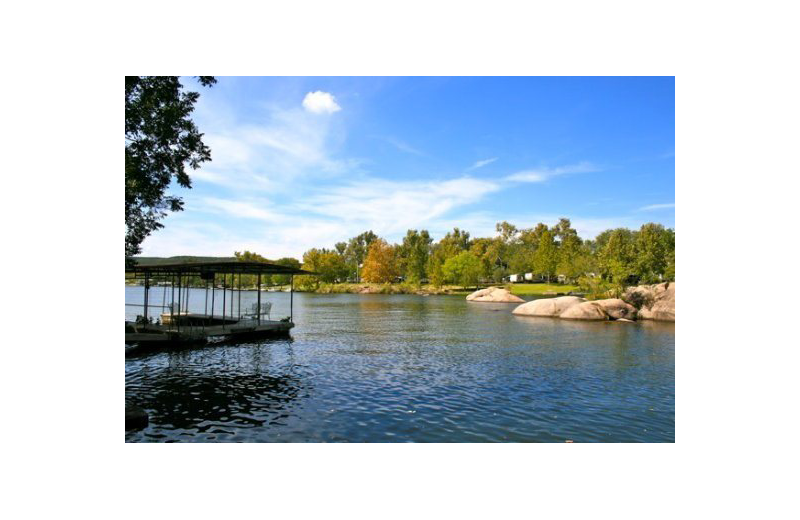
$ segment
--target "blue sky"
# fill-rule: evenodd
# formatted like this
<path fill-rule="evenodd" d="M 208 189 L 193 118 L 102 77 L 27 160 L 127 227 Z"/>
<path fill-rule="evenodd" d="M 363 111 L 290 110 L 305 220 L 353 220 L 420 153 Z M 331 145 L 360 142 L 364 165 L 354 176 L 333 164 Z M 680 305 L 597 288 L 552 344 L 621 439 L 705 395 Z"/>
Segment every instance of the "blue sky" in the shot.
<path fill-rule="evenodd" d="M 202 88 L 189 78 L 183 83 L 202 92 L 193 116 L 214 159 L 191 173 L 193 189 L 172 188 L 185 202 L 185 210 L 164 219 L 165 228 L 151 235 L 143 244 L 144 256 L 170 256 L 184 254 L 225 256 L 247 249 L 271 258 L 300 255 L 312 247 L 329 247 L 369 229 L 392 242 L 400 242 L 407 229 L 428 229 L 436 240 L 456 225 L 476 236 L 495 236 L 494 224 L 505 219 L 521 228 L 554 223 L 561 217 L 569 217 L 582 237 L 591 238 L 604 229 L 621 226 L 635 228 L 652 220 L 674 228 L 674 78 L 662 78 L 238 78 L 220 77 L 212 89 Z"/>

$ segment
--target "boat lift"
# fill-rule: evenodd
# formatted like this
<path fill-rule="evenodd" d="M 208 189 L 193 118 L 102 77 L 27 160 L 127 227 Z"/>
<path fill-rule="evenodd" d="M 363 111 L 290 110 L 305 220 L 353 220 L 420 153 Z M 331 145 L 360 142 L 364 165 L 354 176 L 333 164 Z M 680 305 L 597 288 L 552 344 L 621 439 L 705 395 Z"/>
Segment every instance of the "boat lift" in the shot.
<path fill-rule="evenodd" d="M 293 326 L 293 283 L 295 275 L 316 275 L 317 273 L 296 268 L 261 262 L 220 261 L 215 262 L 175 263 L 147 265 L 136 265 L 126 268 L 126 277 L 142 280 L 144 287 L 144 304 L 125 303 L 127 306 L 143 307 L 142 319 L 132 322 L 126 321 L 126 344 L 138 344 L 142 346 L 169 346 L 206 342 L 209 338 L 239 339 L 278 336 L 287 336 Z M 289 276 L 290 298 L 290 315 L 278 321 L 271 319 L 271 303 L 261 301 L 261 277 L 265 274 L 280 274 Z M 243 312 L 241 304 L 242 275 L 256 275 L 257 302 Z M 204 312 L 189 312 L 189 287 L 205 289 Z M 164 288 L 161 302 L 150 302 L 150 289 L 154 285 Z M 162 311 L 156 323 L 151 321 L 149 312 L 156 308 Z M 220 303 L 217 294 L 221 288 L 222 294 Z M 238 290 L 235 284 L 238 274 Z M 221 276 L 221 287 L 217 283 Z M 238 303 L 234 297 L 238 292 Z"/>

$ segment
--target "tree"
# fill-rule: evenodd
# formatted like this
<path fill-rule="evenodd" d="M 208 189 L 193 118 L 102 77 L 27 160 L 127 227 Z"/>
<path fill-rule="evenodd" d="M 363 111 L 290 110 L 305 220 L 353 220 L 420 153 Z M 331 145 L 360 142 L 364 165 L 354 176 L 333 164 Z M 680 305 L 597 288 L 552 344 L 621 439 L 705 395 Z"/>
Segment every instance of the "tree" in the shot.
<path fill-rule="evenodd" d="M 475 257 L 479 259 L 481 266 L 481 278 L 488 279 L 492 277 L 498 259 L 497 250 L 497 243 L 500 241 L 495 238 L 479 238 L 472 241 L 470 251 Z"/>
<path fill-rule="evenodd" d="M 551 278 L 556 272 L 558 261 L 558 250 L 552 234 L 549 230 L 544 230 L 540 236 L 538 246 L 533 256 L 533 261 L 534 271 L 538 274 L 545 275 L 549 284 Z"/>
<path fill-rule="evenodd" d="M 345 250 L 344 254 L 346 261 L 351 268 L 351 274 L 356 275 L 359 266 L 365 262 L 369 246 L 379 237 L 370 230 L 350 239 Z"/>
<path fill-rule="evenodd" d="M 463 251 L 457 255 L 447 259 L 442 267 L 442 271 L 446 280 L 465 288 L 469 286 L 477 286 L 481 272 L 481 264 L 479 259 L 468 251 Z"/>
<path fill-rule="evenodd" d="M 303 269 L 319 273 L 315 278 L 320 282 L 333 283 L 346 279 L 347 274 L 347 266 L 343 257 L 335 252 L 323 248 L 321 249 L 314 248 L 304 253 L 303 259 Z"/>
<path fill-rule="evenodd" d="M 602 276 L 613 283 L 615 291 L 619 294 L 623 291 L 630 277 L 636 273 L 634 241 L 634 235 L 629 229 L 623 228 L 601 232 L 603 245 L 598 251 L 598 263 Z M 600 234 L 597 241 L 600 242 Z"/>
<path fill-rule="evenodd" d="M 558 265 L 557 270 L 558 274 L 563 274 L 567 280 L 572 281 L 576 280 L 585 273 L 585 264 L 583 256 L 584 251 L 582 247 L 581 240 L 577 235 L 568 234 L 562 238 L 558 250 Z"/>
<path fill-rule="evenodd" d="M 426 229 L 419 232 L 416 230 L 408 230 L 398 251 L 401 263 L 402 270 L 405 274 L 405 279 L 411 283 L 419 285 L 426 276 L 426 270 L 430 253 L 432 239 Z"/>
<path fill-rule="evenodd" d="M 377 239 L 372 242 L 369 248 L 362 272 L 362 277 L 366 282 L 383 283 L 390 283 L 398 276 L 398 272 L 395 259 L 395 249 L 382 239 Z"/>
<path fill-rule="evenodd" d="M 519 239 L 524 247 L 531 252 L 535 251 L 539 244 L 539 242 L 543 233 L 549 230 L 548 226 L 539 222 L 535 228 L 524 229 L 519 232 Z"/>
<path fill-rule="evenodd" d="M 577 231 L 571 227 L 571 221 L 567 218 L 560 218 L 559 222 L 554 226 L 551 231 L 554 237 L 559 243 L 563 243 L 566 238 L 573 237 L 578 238 Z"/>
<path fill-rule="evenodd" d="M 440 242 L 445 248 L 452 252 L 465 251 L 469 249 L 471 244 L 470 239 L 470 233 L 466 231 L 463 231 L 456 227 L 452 232 L 448 232 L 442 239 Z"/>
<path fill-rule="evenodd" d="M 635 238 L 636 260 L 636 271 L 643 283 L 653 283 L 660 282 L 668 274 L 670 259 L 672 259 L 672 274 L 674 278 L 674 233 L 665 229 L 662 225 L 654 223 L 647 223 L 641 227 Z"/>
<path fill-rule="evenodd" d="M 127 76 L 125 82 L 125 206 L 126 231 L 125 250 L 126 263 L 130 262 L 131 257 L 141 252 L 141 244 L 147 236 L 164 225 L 159 222 L 170 211 L 174 212 L 183 210 L 183 200 L 177 196 L 164 194 L 174 177 L 179 185 L 185 188 L 191 188 L 191 180 L 186 171 L 186 165 L 196 170 L 203 162 L 211 160 L 210 149 L 202 142 L 202 135 L 189 117 L 199 96 L 198 92 L 185 92 L 177 76 Z M 199 83 L 205 87 L 216 83 L 215 77 L 199 76 Z"/>
<path fill-rule="evenodd" d="M 649 223 L 641 226 L 640 230 L 636 235 L 634 244 L 635 250 L 635 259 L 636 273 L 644 283 L 652 283 L 659 280 L 659 275 L 663 275 L 666 265 L 666 260 L 664 246 L 661 235 L 664 230 L 663 226 L 659 224 Z"/>
<path fill-rule="evenodd" d="M 518 234 L 517 227 L 505 221 L 496 223 L 496 231 L 503 242 L 510 243 L 514 241 Z"/>
<path fill-rule="evenodd" d="M 295 258 L 289 257 L 283 257 L 272 262 L 278 265 L 300 269 L 301 267 L 301 262 Z M 286 285 L 290 283 L 292 275 L 284 274 L 274 274 L 270 276 L 272 285 Z"/>
<path fill-rule="evenodd" d="M 508 260 L 508 272 L 515 274 L 524 273 L 533 269 L 534 258 L 533 257 L 534 253 L 533 249 L 525 246 L 525 245 L 521 243 L 519 244 L 515 244 L 509 247 Z"/>
<path fill-rule="evenodd" d="M 240 262 L 252 262 L 269 263 L 271 262 L 257 253 L 246 250 L 242 252 L 234 252 L 235 259 Z M 258 280 L 257 275 L 249 274 L 241 275 L 240 281 L 243 287 L 249 287 L 256 286 Z M 261 275 L 261 284 L 270 284 L 271 282 L 270 275 Z"/>
<path fill-rule="evenodd" d="M 429 277 L 432 284 L 438 287 L 442 285 L 445 281 L 445 276 L 442 270 L 443 265 L 446 260 L 460 253 L 469 249 L 471 244 L 469 232 L 454 228 L 453 232 L 448 232 L 437 244 L 433 246 L 431 255 L 429 259 L 428 270 Z"/>

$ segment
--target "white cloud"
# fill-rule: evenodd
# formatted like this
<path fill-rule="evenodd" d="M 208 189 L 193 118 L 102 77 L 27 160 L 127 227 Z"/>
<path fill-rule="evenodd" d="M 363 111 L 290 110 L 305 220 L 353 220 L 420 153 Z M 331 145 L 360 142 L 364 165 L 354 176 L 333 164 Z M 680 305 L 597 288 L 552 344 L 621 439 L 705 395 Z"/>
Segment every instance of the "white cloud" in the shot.
<path fill-rule="evenodd" d="M 255 191 L 283 192 L 292 190 L 293 181 L 310 177 L 327 177 L 358 171 L 360 161 L 354 158 L 344 159 L 337 158 L 336 154 L 346 135 L 341 123 L 328 118 L 320 118 L 299 107 L 290 108 L 271 106 L 262 113 L 253 114 L 252 121 L 244 124 L 223 120 L 214 125 L 214 132 L 205 135 L 204 140 L 211 150 L 212 161 L 191 174 L 193 179 L 248 193 Z M 204 121 L 199 121 L 199 127 L 204 128 Z"/>
<path fill-rule="evenodd" d="M 541 173 L 534 171 L 520 171 L 505 178 L 509 181 L 526 182 L 532 183 L 537 182 L 541 182 L 545 181 L 548 177 Z"/>
<path fill-rule="evenodd" d="M 499 190 L 501 186 L 492 182 L 466 177 L 461 177 L 440 182 L 430 181 L 396 181 L 368 178 L 350 182 L 342 186 L 330 187 L 323 193 L 310 196 L 299 209 L 304 212 L 312 212 L 322 216 L 355 225 L 355 228 L 372 228 L 377 233 L 382 233 L 391 237 L 408 229 L 433 226 L 436 220 L 455 209 L 481 200 L 485 195 Z"/>
<path fill-rule="evenodd" d="M 494 162 L 499 158 L 495 157 L 493 158 L 486 159 L 484 160 L 480 160 L 476 161 L 473 165 L 466 170 L 467 171 L 471 171 L 482 167 Z"/>
<path fill-rule="evenodd" d="M 262 220 L 268 222 L 278 223 L 285 222 L 286 218 L 283 214 L 276 212 L 272 209 L 273 205 L 268 200 L 262 199 L 257 201 L 237 200 L 233 200 L 210 197 L 199 199 L 195 205 L 195 209 L 209 211 L 215 213 L 223 213 L 238 218 L 244 218 Z"/>
<path fill-rule="evenodd" d="M 553 168 L 540 168 L 521 171 L 513 174 L 506 177 L 506 180 L 518 182 L 542 182 L 553 177 L 568 174 L 581 173 L 585 173 L 601 171 L 598 167 L 588 161 L 583 161 L 579 163 Z"/>
<path fill-rule="evenodd" d="M 203 223 L 192 222 L 186 212 L 170 218 L 165 228 L 149 238 L 144 245 L 145 254 L 170 255 L 174 254 L 229 255 L 234 251 L 245 249 L 255 250 L 269 258 L 285 256 L 301 257 L 303 252 L 313 247 L 329 247 L 369 229 L 392 242 L 400 242 L 407 229 L 428 229 L 434 237 L 440 237 L 454 226 L 490 230 L 494 223 L 489 215 L 465 215 L 455 218 L 454 211 L 480 201 L 501 188 L 500 184 L 464 176 L 442 181 L 396 181 L 364 177 L 338 185 L 310 188 L 304 196 L 284 202 L 280 197 L 267 198 L 256 194 L 244 195 L 236 192 L 230 198 L 199 196 L 190 201 L 193 215 L 204 213 L 216 214 L 217 227 L 205 227 Z M 213 218 L 204 218 L 204 222 L 214 222 Z"/>
<path fill-rule="evenodd" d="M 317 114 L 331 114 L 341 110 L 341 108 L 337 103 L 334 96 L 329 93 L 321 91 L 308 92 L 302 102 L 302 106 L 308 111 Z"/>
<path fill-rule="evenodd" d="M 652 211 L 656 210 L 674 208 L 676 204 L 672 203 L 667 203 L 663 204 L 655 204 L 642 207 L 637 210 L 639 211 Z"/>

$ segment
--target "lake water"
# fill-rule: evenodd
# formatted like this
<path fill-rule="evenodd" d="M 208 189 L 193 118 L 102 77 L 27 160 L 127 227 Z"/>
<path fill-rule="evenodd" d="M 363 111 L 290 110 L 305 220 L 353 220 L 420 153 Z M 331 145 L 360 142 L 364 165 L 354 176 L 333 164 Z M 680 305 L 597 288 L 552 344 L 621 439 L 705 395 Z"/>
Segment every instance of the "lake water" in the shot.
<path fill-rule="evenodd" d="M 634 324 L 585 322 L 513 316 L 513 304 L 469 303 L 461 296 L 373 295 L 323 295 L 294 293 L 294 328 L 291 339 L 209 346 L 125 358 L 126 399 L 144 408 L 151 416 L 148 428 L 125 433 L 127 442 L 227 442 L 567 442 L 674 442 L 674 323 L 643 322 Z M 262 301 L 273 301 L 272 319 L 289 315 L 289 294 L 263 292 Z M 203 311 L 205 290 L 190 290 L 190 309 Z M 126 303 L 142 303 L 142 287 L 126 287 Z M 255 292 L 242 292 L 242 308 L 255 301 Z M 161 303 L 161 289 L 152 289 L 151 303 Z M 133 319 L 138 309 L 127 307 L 126 319 Z"/>

